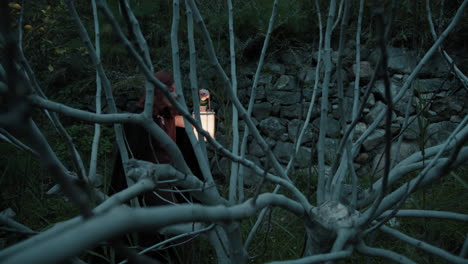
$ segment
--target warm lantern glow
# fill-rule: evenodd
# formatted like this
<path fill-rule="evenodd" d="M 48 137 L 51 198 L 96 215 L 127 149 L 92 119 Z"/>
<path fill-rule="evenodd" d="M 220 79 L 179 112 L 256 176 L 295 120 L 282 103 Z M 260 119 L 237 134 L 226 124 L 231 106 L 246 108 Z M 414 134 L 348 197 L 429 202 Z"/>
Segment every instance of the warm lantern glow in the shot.
<path fill-rule="evenodd" d="M 200 111 L 200 121 L 203 128 L 205 130 L 208 132 L 213 139 L 215 136 L 215 112 L 213 111 L 208 110 L 206 111 Z M 198 133 L 194 127 L 194 133 L 197 139 L 198 139 Z M 206 142 L 206 137 L 205 140 Z"/>

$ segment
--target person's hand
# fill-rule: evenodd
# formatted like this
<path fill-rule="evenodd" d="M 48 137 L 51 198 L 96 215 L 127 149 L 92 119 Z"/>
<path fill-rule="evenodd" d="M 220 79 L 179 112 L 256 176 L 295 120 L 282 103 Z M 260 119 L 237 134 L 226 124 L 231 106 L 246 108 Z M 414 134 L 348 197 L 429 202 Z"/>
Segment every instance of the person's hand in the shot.
<path fill-rule="evenodd" d="M 208 90 L 204 89 L 200 89 L 199 92 L 200 100 L 203 101 L 204 101 L 210 98 L 210 94 Z"/>

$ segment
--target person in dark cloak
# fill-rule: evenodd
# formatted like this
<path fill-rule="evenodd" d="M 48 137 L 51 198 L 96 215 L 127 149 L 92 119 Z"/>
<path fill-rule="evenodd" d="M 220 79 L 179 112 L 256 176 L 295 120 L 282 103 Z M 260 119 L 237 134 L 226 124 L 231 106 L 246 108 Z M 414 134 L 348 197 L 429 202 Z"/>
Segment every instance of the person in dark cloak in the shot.
<path fill-rule="evenodd" d="M 196 176 L 201 177 L 201 172 L 191 144 L 185 131 L 183 119 L 177 112 L 168 99 L 160 89 L 155 89 L 154 96 L 153 119 L 178 146 L 182 153 L 186 162 L 192 171 Z M 172 162 L 169 155 L 145 129 L 135 124 L 128 123 L 123 126 L 129 149 L 129 156 L 135 159 L 147 161 L 160 164 L 168 164 Z M 182 203 L 193 199 L 187 194 L 180 194 L 173 192 L 154 191 L 145 194 L 139 197 L 140 204 L 147 206 L 156 206 L 165 205 L 173 203 Z M 109 194 L 114 194 L 128 187 L 123 171 L 123 167 L 119 152 L 114 160 L 115 160 L 111 181 Z M 191 254 L 191 249 L 187 245 L 168 252 L 159 251 L 158 254 L 151 256 L 163 261 L 169 258 L 171 263 L 190 263 Z M 155 74 L 156 78 L 167 86 L 173 97 L 176 98 L 176 89 L 172 73 L 160 71 Z M 139 244 L 145 247 L 150 246 L 164 240 L 164 235 L 152 233 L 150 234 L 139 234 Z M 137 113 L 143 112 L 146 97 L 142 96 L 137 105 Z M 158 189 L 173 189 L 168 183 L 158 185 Z M 206 93 L 201 94 L 202 98 L 206 98 Z"/>

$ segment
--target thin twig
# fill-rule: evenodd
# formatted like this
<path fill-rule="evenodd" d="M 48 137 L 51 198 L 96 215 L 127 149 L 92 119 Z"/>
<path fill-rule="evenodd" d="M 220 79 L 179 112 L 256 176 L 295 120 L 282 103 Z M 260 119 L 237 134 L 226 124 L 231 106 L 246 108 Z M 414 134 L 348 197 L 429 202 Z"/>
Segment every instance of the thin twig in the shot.
<path fill-rule="evenodd" d="M 414 238 L 387 226 L 381 226 L 380 229 L 381 231 L 398 239 L 413 246 L 426 252 L 440 257 L 452 263 L 466 263 L 466 260 L 458 256 L 452 254 L 438 247 L 429 244 L 423 241 Z"/>
<path fill-rule="evenodd" d="M 169 247 L 161 248 L 161 247 L 173 241 L 183 238 L 188 237 L 192 237 L 191 240 L 202 233 L 207 232 L 211 230 L 215 227 L 215 223 L 201 229 L 186 233 L 175 236 L 160 242 L 143 250 L 137 253 L 140 255 L 144 254 L 155 249 L 160 250 L 166 249 Z M 124 264 L 128 262 L 128 260 L 124 260 L 124 261 L 119 262 L 119 264 Z M 170 246 L 171 247 L 175 246 L 179 246 L 181 244 L 179 244 Z M 185 243 L 189 241 L 184 241 Z"/>
<path fill-rule="evenodd" d="M 98 181 L 96 176 L 97 159 L 101 129 L 100 124 L 95 124 L 95 125 L 91 154 L 88 177 L 88 178 L 94 187 Z M 100 38 L 99 19 L 95 0 L 92 0 L 93 17 L 94 21 L 95 39 L 95 43 L 96 55 L 99 61 L 100 59 Z M 95 99 L 96 114 L 101 114 L 101 102 L 102 86 L 101 79 L 97 70 L 96 71 L 96 101 Z"/>
<path fill-rule="evenodd" d="M 372 256 L 381 257 L 398 263 L 407 264 L 415 264 L 417 263 L 409 259 L 403 255 L 397 253 L 386 249 L 376 248 L 370 247 L 366 245 L 362 241 L 357 245 L 356 250 L 360 253 L 365 255 Z"/>
<path fill-rule="evenodd" d="M 391 160 L 391 153 L 392 137 L 391 128 L 393 109 L 392 92 L 390 86 L 390 82 L 387 71 L 387 53 L 385 41 L 384 11 L 383 3 L 375 1 L 376 6 L 375 10 L 377 25 L 377 29 L 379 32 L 379 46 L 382 60 L 381 73 L 383 76 L 385 88 L 385 97 L 387 102 L 385 132 L 385 165 L 383 178 L 382 182 L 381 189 L 377 198 L 373 204 L 368 215 L 369 218 L 365 221 L 364 220 L 364 225 L 367 225 L 374 217 L 376 212 L 387 192 L 389 172 L 390 172 Z"/>
<path fill-rule="evenodd" d="M 459 79 L 463 86 L 468 90 L 468 78 L 459 68 L 454 62 L 454 60 L 450 57 L 446 51 L 442 49 L 442 46 L 439 47 L 439 52 L 442 54 L 445 59 L 447 63 L 452 69 L 455 73 L 455 74 Z M 426 9 L 428 22 L 430 29 L 431 34 L 435 42 L 436 39 L 437 41 L 437 33 L 436 33 L 434 24 L 432 19 L 432 15 L 429 0 L 426 0 Z M 443 11 L 443 7 L 440 10 L 442 15 Z M 443 5 L 444 1 L 441 1 Z M 439 26 L 441 26 L 440 23 Z"/>

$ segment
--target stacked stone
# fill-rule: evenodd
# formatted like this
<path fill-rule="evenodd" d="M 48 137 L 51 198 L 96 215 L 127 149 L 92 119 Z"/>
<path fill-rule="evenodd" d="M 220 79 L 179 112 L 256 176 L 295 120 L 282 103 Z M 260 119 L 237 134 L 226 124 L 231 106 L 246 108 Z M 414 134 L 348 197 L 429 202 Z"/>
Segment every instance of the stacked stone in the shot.
<path fill-rule="evenodd" d="M 279 61 L 270 61 L 265 64 L 257 88 L 253 113 L 254 122 L 261 133 L 267 140 L 278 160 L 285 166 L 291 157 L 298 134 L 304 123 L 311 97 L 315 79 L 315 68 L 308 66 L 317 64 L 313 61 L 318 55 L 313 53 L 312 58 L 307 58 L 307 51 L 288 51 L 278 55 Z M 426 148 L 443 142 L 468 112 L 467 90 L 462 87 L 461 83 L 450 74 L 449 67 L 440 56 L 435 55 L 422 70 L 417 79 L 413 82 L 414 92 L 406 94 L 394 107 L 391 130 L 394 137 L 402 132 L 404 139 L 400 148 L 397 162 L 418 151 L 424 146 Z M 359 153 L 354 160 L 360 176 L 371 173 L 380 175 L 383 168 L 382 156 L 385 136 L 385 119 L 378 127 L 363 143 Z M 333 70 L 330 87 L 329 106 L 325 144 L 326 164 L 332 164 L 339 141 L 343 134 L 339 119 L 341 115 L 336 83 L 336 70 Z M 390 76 L 392 95 L 397 93 L 418 61 L 414 52 L 398 48 L 388 48 L 388 69 Z M 316 145 L 319 131 L 320 115 L 320 86 L 308 129 L 304 135 L 301 147 L 296 157 L 295 168 L 305 168 L 316 164 Z M 354 132 L 354 141 L 358 138 L 386 107 L 383 81 L 378 79 Z M 351 59 L 354 54 L 345 54 L 343 75 L 345 88 L 344 111 L 347 125 L 351 122 L 354 82 L 356 67 Z M 375 51 L 364 57 L 360 64 L 361 70 L 360 92 L 362 96 L 369 81 L 379 53 Z M 250 97 L 253 70 L 239 76 L 239 83 L 246 85 L 239 87 L 239 97 L 246 106 Z M 260 165 L 265 163 L 265 153 L 256 141 L 250 137 L 247 157 Z M 409 110 L 410 120 L 414 120 L 403 132 L 402 128 L 408 100 L 413 97 Z M 419 118 L 425 120 L 427 128 L 420 130 L 417 114 L 421 107 L 425 107 Z M 424 130 L 427 134 L 426 142 L 421 142 Z M 222 170 L 229 171 L 226 160 L 222 160 L 225 166 Z M 246 181 L 256 178 L 252 175 L 245 175 Z M 334 52 L 332 60 L 336 63 L 338 53 Z M 397 140 L 395 140 L 392 149 L 394 153 Z M 225 131 L 221 130 L 217 132 L 221 136 Z M 239 127 L 243 128 L 243 122 Z"/>
<path fill-rule="evenodd" d="M 266 62 L 258 82 L 252 115 L 254 123 L 263 135 L 281 164 L 286 165 L 293 153 L 294 146 L 300 130 L 303 126 L 312 95 L 316 74 L 315 66 L 318 54 L 306 49 L 290 49 L 284 52 L 280 52 Z M 403 142 L 400 148 L 397 161 L 401 160 L 423 148 L 442 143 L 468 113 L 468 92 L 450 72 L 450 67 L 439 54 L 435 54 L 423 68 L 413 83 L 413 93 L 407 92 L 403 98 L 394 105 L 391 128 L 393 136 L 403 133 Z M 333 67 L 330 88 L 325 149 L 326 164 L 330 164 L 334 161 L 338 145 L 343 133 L 340 124 L 341 110 L 338 95 L 336 67 L 338 54 L 335 50 L 332 54 Z M 359 152 L 354 161 L 360 176 L 370 173 L 380 175 L 383 167 L 382 157 L 385 134 L 384 119 L 375 131 L 363 142 Z M 388 70 L 393 96 L 399 91 L 418 61 L 416 51 L 390 47 L 388 51 Z M 316 165 L 316 145 L 319 132 L 321 83 L 319 83 L 316 100 L 308 127 L 303 137 L 301 147 L 294 162 L 295 168 L 305 168 Z M 128 77 L 116 77 L 113 85 L 114 95 L 118 109 L 122 111 L 133 111 L 144 86 L 144 78 L 140 76 Z M 386 107 L 385 88 L 383 80 L 377 80 L 355 129 L 354 140 L 358 139 L 368 127 Z M 354 83 L 356 68 L 352 42 L 344 53 L 342 74 L 344 83 L 344 117 L 347 124 L 351 123 Z M 378 52 L 362 48 L 360 67 L 360 92 L 362 97 L 378 59 Z M 238 81 L 238 96 L 244 106 L 248 105 L 256 65 L 246 65 L 239 68 Z M 262 166 L 267 163 L 265 153 L 251 135 L 248 142 L 247 158 Z M 226 158 L 214 156 L 214 152 L 210 151 L 211 164 L 214 174 L 220 177 L 226 176 L 230 169 L 229 162 Z M 222 85 L 213 71 L 202 71 L 200 80 L 202 87 L 216 87 Z M 224 145 L 228 146 L 226 137 L 230 132 L 221 122 L 217 124 L 216 139 Z M 223 111 L 218 98 L 214 97 L 212 104 L 221 119 L 230 120 L 230 111 Z M 78 107 L 94 111 L 94 98 L 83 97 L 83 104 Z M 402 132 L 407 103 L 411 98 L 409 126 Z M 256 178 L 253 172 L 247 170 L 245 177 L 247 184 L 252 184 Z M 244 123 L 240 120 L 239 127 L 242 139 Z M 395 152 L 396 140 L 391 149 Z M 103 98 L 104 112 L 106 107 L 106 102 Z M 422 121 L 426 123 L 425 127 L 421 128 Z M 185 87 L 190 87 L 186 79 Z M 322 80 L 323 70 L 320 74 Z"/>

